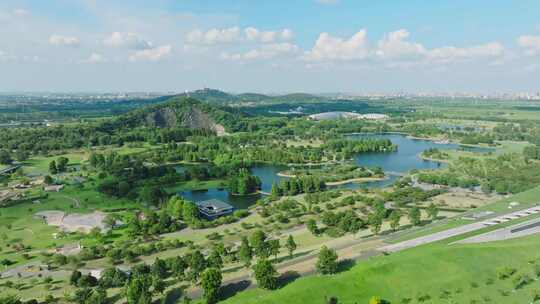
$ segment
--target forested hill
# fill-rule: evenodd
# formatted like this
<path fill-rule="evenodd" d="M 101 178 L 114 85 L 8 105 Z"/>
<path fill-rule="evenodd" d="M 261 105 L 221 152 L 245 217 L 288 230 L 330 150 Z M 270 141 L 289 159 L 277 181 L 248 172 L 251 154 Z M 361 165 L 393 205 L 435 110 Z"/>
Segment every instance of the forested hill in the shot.
<path fill-rule="evenodd" d="M 207 135 L 216 134 L 221 135 L 242 130 L 245 126 L 246 121 L 241 113 L 234 109 L 216 106 L 200 102 L 192 98 L 174 97 L 162 103 L 145 107 L 111 118 L 106 118 L 102 120 L 75 124 L 46 127 L 5 128 L 0 133 L 0 150 L 4 149 L 8 151 L 23 151 L 29 153 L 40 153 L 45 154 L 49 151 L 100 145 L 122 145 L 127 142 L 141 142 L 164 143 L 175 141 L 182 141 L 193 135 Z"/>
<path fill-rule="evenodd" d="M 107 129 L 130 129 L 142 127 L 157 128 L 184 128 L 211 131 L 221 135 L 227 132 L 233 132 L 238 130 L 242 114 L 238 111 L 230 108 L 213 105 L 201 102 L 195 99 L 181 96 L 169 98 L 166 102 L 142 108 L 129 112 L 107 122 L 105 122 L 103 127 Z"/>

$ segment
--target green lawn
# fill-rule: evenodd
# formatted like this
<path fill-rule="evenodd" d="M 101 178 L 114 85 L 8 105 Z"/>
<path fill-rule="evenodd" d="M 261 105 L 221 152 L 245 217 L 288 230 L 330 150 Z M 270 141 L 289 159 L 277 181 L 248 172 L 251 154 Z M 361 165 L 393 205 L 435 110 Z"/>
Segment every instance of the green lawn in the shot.
<path fill-rule="evenodd" d="M 51 161 L 56 160 L 60 157 L 65 157 L 69 159 L 69 165 L 81 164 L 83 160 L 87 158 L 87 152 L 72 152 L 65 154 L 45 157 L 43 156 L 34 157 L 24 162 L 24 167 L 23 169 L 25 173 L 31 173 L 48 174 L 49 170 L 49 165 Z"/>
<path fill-rule="evenodd" d="M 40 203 L 26 202 L 5 208 L 0 208 L 0 259 L 6 258 L 18 263 L 25 261 L 20 252 L 14 251 L 7 247 L 7 244 L 22 243 L 26 246 L 31 246 L 30 252 L 45 249 L 51 249 L 58 246 L 75 242 L 81 240 L 81 236 L 76 234 L 60 239 L 54 239 L 52 234 L 58 232 L 57 228 L 46 224 L 40 219 L 34 217 L 35 213 L 46 210 L 58 210 L 70 213 L 87 213 L 96 210 L 105 210 L 115 208 L 124 208 L 131 207 L 135 204 L 128 200 L 119 200 L 104 195 L 89 187 L 83 189 L 72 186 L 68 186 L 59 193 L 54 192 L 48 193 L 48 197 L 39 199 Z M 40 256 L 31 254 L 35 259 Z"/>
<path fill-rule="evenodd" d="M 315 276 L 299 279 L 279 290 L 271 292 L 258 289 L 249 290 L 225 301 L 224 303 L 237 304 L 246 303 L 325 303 L 325 297 L 337 296 L 340 303 L 368 303 L 369 297 L 380 296 L 391 303 L 531 303 L 531 290 L 540 288 L 540 281 L 534 281 L 525 287 L 514 290 L 513 278 L 520 274 L 526 274 L 533 278 L 537 277 L 533 274 L 534 265 L 528 263 L 533 260 L 539 263 L 540 254 L 537 249 L 540 244 L 540 236 L 535 236 L 496 243 L 464 245 L 449 245 L 441 243 L 419 247 L 388 256 L 381 256 L 362 261 L 351 269 L 334 276 Z M 507 266 L 515 268 L 518 272 L 512 278 L 504 280 L 497 279 L 497 270 Z"/>
<path fill-rule="evenodd" d="M 515 210 L 524 209 L 534 206 L 540 202 L 540 186 L 526 191 L 484 206 L 472 210 L 466 213 L 475 213 L 485 211 L 491 211 L 497 213 L 507 213 L 513 210 L 508 208 L 510 202 L 518 202 L 521 204 L 513 209 Z M 424 227 L 417 228 L 413 230 L 407 230 L 401 233 L 399 233 L 389 239 L 388 242 L 392 243 L 396 243 L 427 235 L 471 223 L 471 221 L 461 219 L 466 214 L 462 214 L 452 218 L 441 224 L 440 222 Z"/>

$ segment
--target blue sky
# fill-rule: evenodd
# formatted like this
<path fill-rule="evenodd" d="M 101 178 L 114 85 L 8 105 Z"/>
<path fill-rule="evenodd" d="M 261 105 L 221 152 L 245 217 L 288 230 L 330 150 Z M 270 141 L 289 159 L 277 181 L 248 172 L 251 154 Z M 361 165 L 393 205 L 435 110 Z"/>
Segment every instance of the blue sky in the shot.
<path fill-rule="evenodd" d="M 46 0 L 3 0 L 0 8 L 0 91 L 184 91 L 206 86 L 231 91 L 286 92 L 298 91 L 315 92 L 455 92 L 493 92 L 540 91 L 536 80 L 540 74 L 540 2 L 532 0 L 512 1 L 493 0 L 489 1 L 467 0 L 438 1 L 402 0 L 292 0 L 288 1 L 222 0 Z"/>

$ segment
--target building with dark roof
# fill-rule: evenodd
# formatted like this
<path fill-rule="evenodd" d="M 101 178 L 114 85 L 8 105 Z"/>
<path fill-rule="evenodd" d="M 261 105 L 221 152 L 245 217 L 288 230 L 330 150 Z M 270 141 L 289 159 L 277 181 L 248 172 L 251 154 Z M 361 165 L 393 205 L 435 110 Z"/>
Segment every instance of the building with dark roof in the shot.
<path fill-rule="evenodd" d="M 235 208 L 232 206 L 222 201 L 215 199 L 203 201 L 195 203 L 197 206 L 201 215 L 209 220 L 213 220 L 221 216 L 229 215 L 233 213 Z"/>

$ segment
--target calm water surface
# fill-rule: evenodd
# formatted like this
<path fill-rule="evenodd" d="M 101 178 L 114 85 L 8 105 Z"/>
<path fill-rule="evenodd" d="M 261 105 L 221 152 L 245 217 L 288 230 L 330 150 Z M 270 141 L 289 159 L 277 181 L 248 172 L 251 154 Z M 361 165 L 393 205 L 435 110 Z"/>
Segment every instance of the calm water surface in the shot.
<path fill-rule="evenodd" d="M 427 140 L 413 139 L 401 134 L 384 134 L 371 133 L 367 134 L 351 134 L 348 138 L 357 139 L 369 138 L 390 139 L 393 143 L 398 145 L 398 150 L 394 152 L 384 153 L 363 153 L 355 156 L 354 160 L 358 165 L 370 167 L 381 167 L 387 175 L 389 179 L 364 183 L 353 183 L 337 186 L 335 188 L 349 189 L 372 188 L 380 188 L 388 186 L 392 184 L 402 175 L 413 169 L 436 169 L 446 166 L 445 164 L 421 159 L 419 155 L 424 151 L 432 148 L 443 149 L 462 149 L 468 151 L 480 153 L 488 153 L 496 150 L 491 148 L 461 146 L 456 144 L 445 144 Z M 218 199 L 229 203 L 237 208 L 242 209 L 247 208 L 261 198 L 261 195 L 257 195 L 241 197 L 229 195 L 226 190 L 214 188 L 206 191 L 190 191 L 178 193 L 186 199 L 197 202 L 212 199 Z M 251 172 L 262 180 L 262 191 L 269 193 L 274 182 L 278 183 L 284 178 L 277 176 L 277 173 L 288 168 L 284 166 L 264 165 L 259 165 L 251 168 Z"/>

